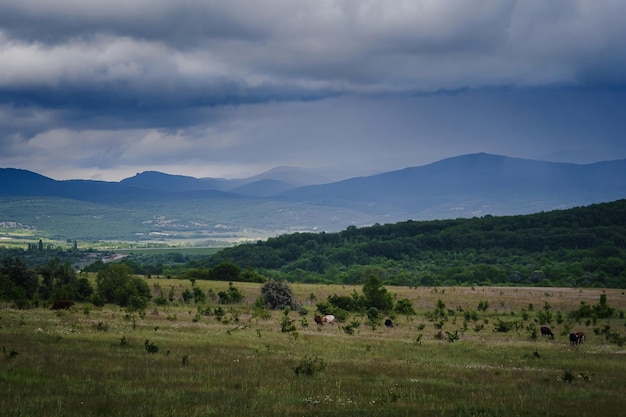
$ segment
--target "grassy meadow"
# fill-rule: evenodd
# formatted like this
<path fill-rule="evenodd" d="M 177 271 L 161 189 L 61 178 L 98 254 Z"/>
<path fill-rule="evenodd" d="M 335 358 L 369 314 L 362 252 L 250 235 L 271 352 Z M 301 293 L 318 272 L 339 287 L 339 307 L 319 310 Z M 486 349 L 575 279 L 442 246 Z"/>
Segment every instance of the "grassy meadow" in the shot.
<path fill-rule="evenodd" d="M 4 304 L 0 312 L 0 345 L 4 351 L 0 361 L 0 415 L 8 417 L 41 416 L 310 416 L 619 416 L 626 408 L 626 347 L 612 342 L 600 331 L 608 326 L 622 335 L 626 334 L 625 324 L 626 296 L 622 290 L 558 288 L 465 287 L 433 288 L 387 287 L 398 299 L 409 298 L 417 312 L 414 316 L 394 315 L 394 328 L 369 325 L 366 316 L 350 316 L 343 322 L 320 327 L 314 323 L 315 304 L 333 294 L 348 295 L 361 287 L 295 284 L 290 287 L 309 313 L 254 310 L 254 302 L 260 294 L 260 284 L 234 283 L 246 296 L 241 304 L 221 306 L 225 314 L 219 321 L 214 314 L 202 314 L 219 306 L 213 299 L 200 306 L 176 301 L 164 306 L 150 305 L 144 313 L 130 312 L 116 306 L 75 305 L 68 310 L 52 311 L 47 306 L 21 311 Z M 596 305 L 603 291 L 617 312 L 613 319 L 569 320 L 568 312 L 578 309 L 581 301 Z M 147 279 L 154 292 L 175 293 L 177 301 L 183 290 L 192 286 L 188 280 Z M 555 339 L 540 337 L 537 315 L 550 311 Z M 228 282 L 195 282 L 207 294 L 227 289 Z M 585 331 L 586 339 L 582 345 L 570 346 L 569 331 Z M 515 323 L 509 331 L 495 331 L 498 323 Z M 446 314 L 433 319 L 438 304 Z M 296 330 L 282 332 L 287 322 Z"/>

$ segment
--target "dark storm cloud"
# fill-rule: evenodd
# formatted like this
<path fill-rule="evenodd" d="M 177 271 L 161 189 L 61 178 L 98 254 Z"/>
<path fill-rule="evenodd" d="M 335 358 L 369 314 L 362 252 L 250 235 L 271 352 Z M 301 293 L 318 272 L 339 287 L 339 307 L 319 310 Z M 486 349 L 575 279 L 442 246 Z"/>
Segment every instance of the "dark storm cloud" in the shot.
<path fill-rule="evenodd" d="M 0 165 L 44 170 L 59 177 L 109 175 L 116 178 L 145 168 L 200 175 L 246 173 L 287 164 L 334 167 L 338 165 L 379 170 L 421 163 L 468 151 L 488 151 L 517 156 L 562 158 L 586 155 L 590 158 L 626 157 L 619 133 L 623 129 L 624 88 L 626 84 L 626 26 L 622 24 L 626 3 L 620 0 L 418 0 L 410 2 L 387 0 L 302 0 L 214 1 L 116 0 L 89 2 L 78 0 L 0 0 L 0 142 L 3 146 Z"/>

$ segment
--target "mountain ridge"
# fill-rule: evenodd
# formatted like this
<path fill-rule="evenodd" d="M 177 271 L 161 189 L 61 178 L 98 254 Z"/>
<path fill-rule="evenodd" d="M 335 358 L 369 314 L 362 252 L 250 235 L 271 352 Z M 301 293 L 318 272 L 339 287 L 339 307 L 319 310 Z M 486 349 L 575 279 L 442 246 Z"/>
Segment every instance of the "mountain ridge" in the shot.
<path fill-rule="evenodd" d="M 128 236 L 156 234 L 165 235 L 213 235 L 216 227 L 231 231 L 235 237 L 249 230 L 259 230 L 266 236 L 292 231 L 337 231 L 349 226 L 364 226 L 376 223 L 390 223 L 407 220 L 427 220 L 525 214 L 613 201 L 626 198 L 626 160 L 603 161 L 591 164 L 577 164 L 531 160 L 481 153 L 456 156 L 429 164 L 323 184 L 299 186 L 278 179 L 255 177 L 237 180 L 197 178 L 149 171 L 115 182 L 84 180 L 55 180 L 30 171 L 11 168 L 0 168 L 0 197 L 6 202 L 31 197 L 59 198 L 99 205 L 94 210 L 106 213 L 107 208 L 128 211 L 127 217 L 137 219 L 133 228 L 128 228 Z M 30 224 L 18 210 L 3 209 L 1 221 L 7 220 Z M 67 222 L 76 221 L 78 214 L 71 215 L 73 209 L 69 203 L 58 203 L 69 206 Z M 35 221 L 40 228 L 47 227 L 42 217 Z M 101 228 L 107 227 L 104 219 Z"/>

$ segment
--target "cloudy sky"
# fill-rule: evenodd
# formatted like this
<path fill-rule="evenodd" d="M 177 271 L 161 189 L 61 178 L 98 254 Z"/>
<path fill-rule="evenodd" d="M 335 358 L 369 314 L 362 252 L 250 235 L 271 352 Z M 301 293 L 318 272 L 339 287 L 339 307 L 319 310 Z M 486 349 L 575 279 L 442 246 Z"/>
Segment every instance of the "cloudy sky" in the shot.
<path fill-rule="evenodd" d="M 28 169 L 56 179 L 83 178 L 115 181 L 148 170 L 201 177 L 245 177 L 282 165 L 321 169 L 332 177 L 356 176 L 427 164 L 450 156 L 480 152 L 527 158 L 582 163 L 626 157 L 626 0 L 273 0 L 108 0 L 100 3 L 80 0 L 0 0 L 0 166 Z"/>

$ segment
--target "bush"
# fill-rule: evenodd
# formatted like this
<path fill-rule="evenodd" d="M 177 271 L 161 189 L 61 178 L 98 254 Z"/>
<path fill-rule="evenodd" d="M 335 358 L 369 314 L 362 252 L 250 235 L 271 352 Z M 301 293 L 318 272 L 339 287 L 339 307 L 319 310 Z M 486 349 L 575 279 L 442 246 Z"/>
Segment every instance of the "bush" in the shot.
<path fill-rule="evenodd" d="M 396 302 L 395 311 L 399 314 L 403 314 L 408 316 L 411 315 L 415 315 L 416 313 L 412 303 L 411 300 L 404 298 L 406 299 L 400 299 Z"/>
<path fill-rule="evenodd" d="M 280 282 L 271 280 L 265 283 L 261 288 L 261 292 L 263 300 L 270 309 L 284 309 L 285 307 L 289 307 L 293 310 L 300 310 L 300 305 L 295 298 L 290 287 L 287 282 Z"/>
<path fill-rule="evenodd" d="M 312 376 L 316 373 L 320 372 L 325 369 L 326 365 L 325 361 L 317 356 L 313 357 L 307 354 L 303 358 L 298 366 L 294 368 L 294 372 L 299 376 L 301 375 L 308 376 Z"/>
<path fill-rule="evenodd" d="M 120 306 L 138 310 L 144 309 L 147 303 L 152 296 L 148 284 L 142 279 L 131 275 L 132 272 L 128 266 L 121 264 L 107 264 L 107 267 L 99 271 L 96 280 L 98 291 L 97 296 L 101 297 L 105 302 L 113 302 Z M 95 296 L 91 299 L 100 301 Z"/>
<path fill-rule="evenodd" d="M 219 304 L 233 304 L 241 302 L 243 298 L 243 294 L 238 288 L 234 287 L 233 283 L 229 281 L 229 286 L 227 290 L 218 292 Z"/>

